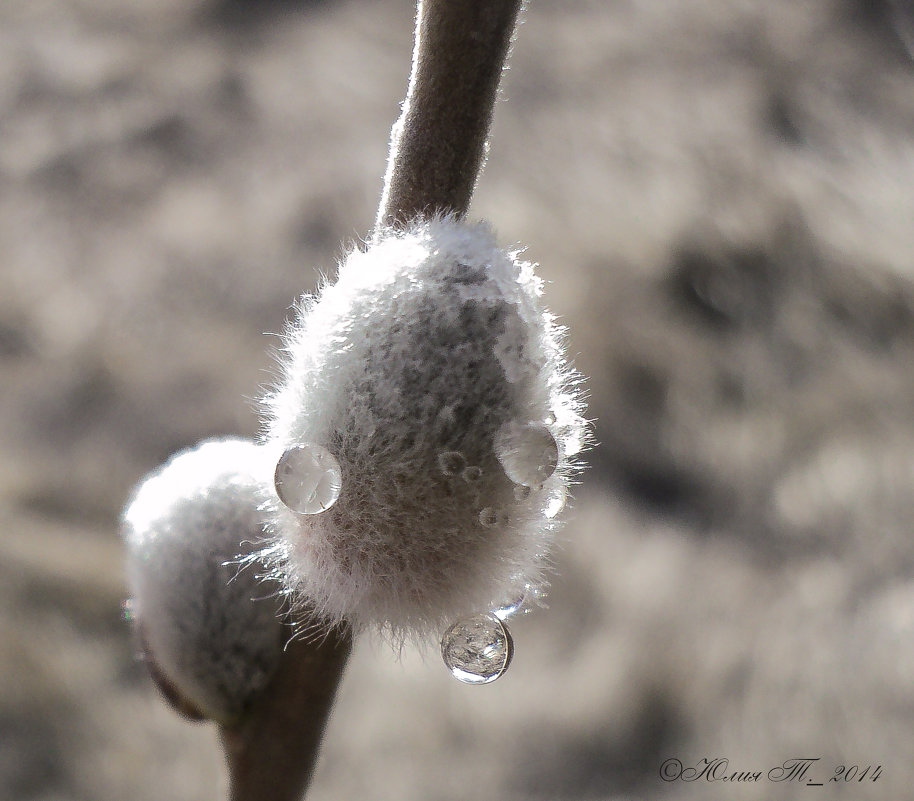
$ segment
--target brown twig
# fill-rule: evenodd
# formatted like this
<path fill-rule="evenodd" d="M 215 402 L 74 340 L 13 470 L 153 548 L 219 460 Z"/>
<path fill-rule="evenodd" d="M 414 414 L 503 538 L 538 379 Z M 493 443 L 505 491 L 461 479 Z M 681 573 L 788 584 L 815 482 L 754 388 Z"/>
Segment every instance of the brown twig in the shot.
<path fill-rule="evenodd" d="M 419 215 L 446 212 L 465 216 L 481 165 L 499 83 L 522 0 L 419 0 L 411 77 L 401 116 L 394 126 L 384 189 L 376 226 L 403 225 Z M 351 631 L 347 628 L 318 643 L 294 642 L 287 647 L 277 674 L 236 725 L 220 727 L 231 779 L 231 801 L 298 801 L 305 793 L 318 755 L 321 739 L 352 645 Z"/>
<path fill-rule="evenodd" d="M 404 225 L 417 216 L 443 212 L 465 216 L 483 159 L 498 87 L 522 0 L 419 0 L 412 69 L 407 95 L 401 114 L 392 131 L 390 155 L 376 227 Z"/>
<path fill-rule="evenodd" d="M 230 774 L 230 801 L 300 801 L 308 787 L 332 705 L 352 647 L 352 632 L 346 628 L 333 630 L 325 639 L 315 642 L 294 640 L 288 644 L 276 673 L 264 691 L 255 698 L 239 722 L 230 726 L 219 726 Z"/>

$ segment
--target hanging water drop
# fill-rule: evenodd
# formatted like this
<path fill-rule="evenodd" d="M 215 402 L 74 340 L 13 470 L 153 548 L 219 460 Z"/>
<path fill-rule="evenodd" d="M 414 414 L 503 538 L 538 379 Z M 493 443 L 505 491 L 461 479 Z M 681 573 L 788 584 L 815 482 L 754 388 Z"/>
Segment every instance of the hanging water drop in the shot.
<path fill-rule="evenodd" d="M 121 618 L 127 623 L 132 623 L 136 617 L 136 603 L 134 598 L 128 598 L 123 601 L 121 605 Z"/>
<path fill-rule="evenodd" d="M 506 626 L 494 614 L 485 613 L 461 620 L 449 627 L 442 636 L 441 649 L 443 660 L 454 677 L 466 684 L 486 684 L 495 680 L 505 673 L 509 666 L 513 655 L 513 640 Z"/>
<path fill-rule="evenodd" d="M 491 528 L 497 525 L 500 521 L 500 517 L 498 511 L 491 507 L 485 507 L 480 512 L 478 517 L 480 524 L 487 528 Z"/>
<path fill-rule="evenodd" d="M 340 494 L 342 486 L 342 478 L 340 466 L 336 459 L 325 447 L 311 444 L 300 444 L 292 447 L 285 451 L 277 464 L 274 479 L 277 494 L 282 503 L 292 510 L 301 514 L 316 514 L 327 510 L 335 503 Z"/>
<path fill-rule="evenodd" d="M 524 587 L 516 591 L 512 598 L 503 603 L 497 608 L 492 611 L 493 615 L 502 621 L 514 616 L 520 612 L 527 598 L 527 591 L 530 586 L 529 584 Z"/>
<path fill-rule="evenodd" d="M 448 476 L 455 476 L 461 474 L 466 467 L 466 458 L 458 451 L 441 452 L 438 456 L 438 466 L 441 472 Z"/>
<path fill-rule="evenodd" d="M 538 605 L 544 593 L 540 588 L 533 584 L 526 582 L 522 588 L 518 588 L 510 598 L 493 610 L 492 614 L 500 620 L 504 621 L 519 614 L 527 614 L 534 606 Z"/>
<path fill-rule="evenodd" d="M 531 487 L 542 485 L 554 472 L 558 463 L 558 446 L 547 426 L 533 422 L 524 424 L 509 422 L 501 427 L 495 441 L 495 453 L 508 478 L 516 484 Z"/>

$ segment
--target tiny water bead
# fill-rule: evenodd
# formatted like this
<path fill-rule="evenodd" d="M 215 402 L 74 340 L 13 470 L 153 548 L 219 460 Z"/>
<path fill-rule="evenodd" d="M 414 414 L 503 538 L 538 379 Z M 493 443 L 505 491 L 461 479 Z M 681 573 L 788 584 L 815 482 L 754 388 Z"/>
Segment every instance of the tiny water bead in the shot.
<path fill-rule="evenodd" d="M 517 592 L 514 597 L 507 601 L 497 608 L 492 611 L 492 614 L 500 620 L 503 621 L 518 614 L 523 606 L 526 599 L 526 588 Z"/>
<path fill-rule="evenodd" d="M 509 479 L 519 485 L 533 487 L 543 484 L 554 472 L 558 464 L 558 447 L 554 437 L 545 425 L 534 422 L 524 424 L 510 422 L 501 427 L 496 437 L 495 446 L 496 455 Z"/>
<path fill-rule="evenodd" d="M 327 510 L 335 503 L 340 494 L 342 486 L 342 478 L 340 466 L 335 457 L 324 447 L 312 444 L 300 444 L 287 449 L 277 463 L 274 479 L 277 495 L 284 505 L 293 511 L 302 514 L 316 514 Z"/>
<path fill-rule="evenodd" d="M 505 673 L 512 659 L 514 647 L 512 638 L 506 626 L 494 614 L 484 613 L 461 620 L 449 627 L 442 636 L 441 649 L 443 660 L 454 677 L 466 684 L 486 684 L 495 680 Z"/>
<path fill-rule="evenodd" d="M 519 614 L 527 614 L 543 595 L 542 591 L 534 585 L 528 582 L 516 591 L 513 596 L 491 612 L 499 620 L 504 621 Z"/>
<path fill-rule="evenodd" d="M 136 618 L 136 603 L 134 598 L 126 598 L 121 605 L 121 616 L 124 621 L 131 624 Z"/>
<path fill-rule="evenodd" d="M 521 485 L 516 485 L 514 489 L 514 496 L 517 501 L 522 502 L 528 499 L 531 493 L 531 489 L 529 486 Z"/>
<path fill-rule="evenodd" d="M 458 451 L 441 452 L 438 456 L 438 466 L 442 473 L 448 476 L 453 476 L 460 475 L 465 469 L 467 465 L 465 457 Z"/>

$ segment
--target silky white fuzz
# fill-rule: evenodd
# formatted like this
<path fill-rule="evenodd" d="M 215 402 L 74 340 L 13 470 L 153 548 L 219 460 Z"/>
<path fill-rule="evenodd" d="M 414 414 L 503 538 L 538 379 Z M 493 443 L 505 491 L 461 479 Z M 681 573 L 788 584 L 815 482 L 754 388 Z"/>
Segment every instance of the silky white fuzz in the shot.
<path fill-rule="evenodd" d="M 285 340 L 282 378 L 265 400 L 268 419 L 266 439 L 276 452 L 304 443 L 323 446 L 337 458 L 343 477 L 338 502 L 321 514 L 299 515 L 275 500 L 267 504 L 273 544 L 261 556 L 302 600 L 332 622 L 345 619 L 356 625 L 374 624 L 398 636 L 436 631 L 457 616 L 484 611 L 517 594 L 526 583 L 541 584 L 558 511 L 587 433 L 577 377 L 563 359 L 563 330 L 541 306 L 542 283 L 532 265 L 497 247 L 488 226 L 438 218 L 413 224 L 407 231 L 384 230 L 363 249 L 353 249 L 340 263 L 338 280 L 301 302 Z M 557 469 L 530 490 L 509 480 L 495 447 L 507 429 L 531 424 L 547 427 L 557 446 Z"/>
<path fill-rule="evenodd" d="M 263 545 L 262 512 L 257 510 L 271 484 L 274 458 L 267 458 L 264 447 L 249 440 L 230 438 L 205 441 L 176 455 L 139 484 L 123 515 L 122 534 L 127 547 L 127 572 L 133 597 L 133 609 L 153 673 L 163 690 L 176 692 L 179 702 L 208 717 L 225 723 L 239 714 L 248 698 L 266 684 L 277 664 L 284 644 L 278 601 L 268 585 L 259 581 L 253 565 L 240 570 L 237 558 Z"/>

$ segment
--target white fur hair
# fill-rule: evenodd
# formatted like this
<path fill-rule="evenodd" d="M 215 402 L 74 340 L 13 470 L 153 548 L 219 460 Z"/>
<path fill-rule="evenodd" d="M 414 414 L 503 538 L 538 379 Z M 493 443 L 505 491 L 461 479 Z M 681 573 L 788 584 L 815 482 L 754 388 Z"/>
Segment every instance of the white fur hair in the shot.
<path fill-rule="evenodd" d="M 237 558 L 263 545 L 263 514 L 258 510 L 271 480 L 275 458 L 267 457 L 264 447 L 250 440 L 228 438 L 203 441 L 193 448 L 179 453 L 139 483 L 123 515 L 122 533 L 127 549 L 127 568 L 137 622 L 153 668 L 177 692 L 183 702 L 208 717 L 225 723 L 240 714 L 247 700 L 268 681 L 278 663 L 284 642 L 277 597 L 258 578 L 252 565 L 241 570 Z"/>
<path fill-rule="evenodd" d="M 488 226 L 439 217 L 376 235 L 366 249 L 353 248 L 339 265 L 339 279 L 301 302 L 285 338 L 281 379 L 265 400 L 268 421 L 265 440 L 278 452 L 304 442 L 324 446 L 338 459 L 342 473 L 342 490 L 336 505 L 317 515 L 299 515 L 274 500 L 266 505 L 273 542 L 261 555 L 297 596 L 329 620 L 376 625 L 397 637 L 437 630 L 457 616 L 491 609 L 530 583 L 541 586 L 556 523 L 553 517 L 557 497 L 563 497 L 588 433 L 576 374 L 565 364 L 562 327 L 541 306 L 542 283 L 532 265 L 498 248 Z M 543 485 L 526 494 L 508 479 L 496 456 L 495 441 L 503 424 L 531 422 L 547 425 L 558 446 L 558 467 Z M 458 452 L 471 471 L 448 476 L 440 465 L 442 454 Z"/>

